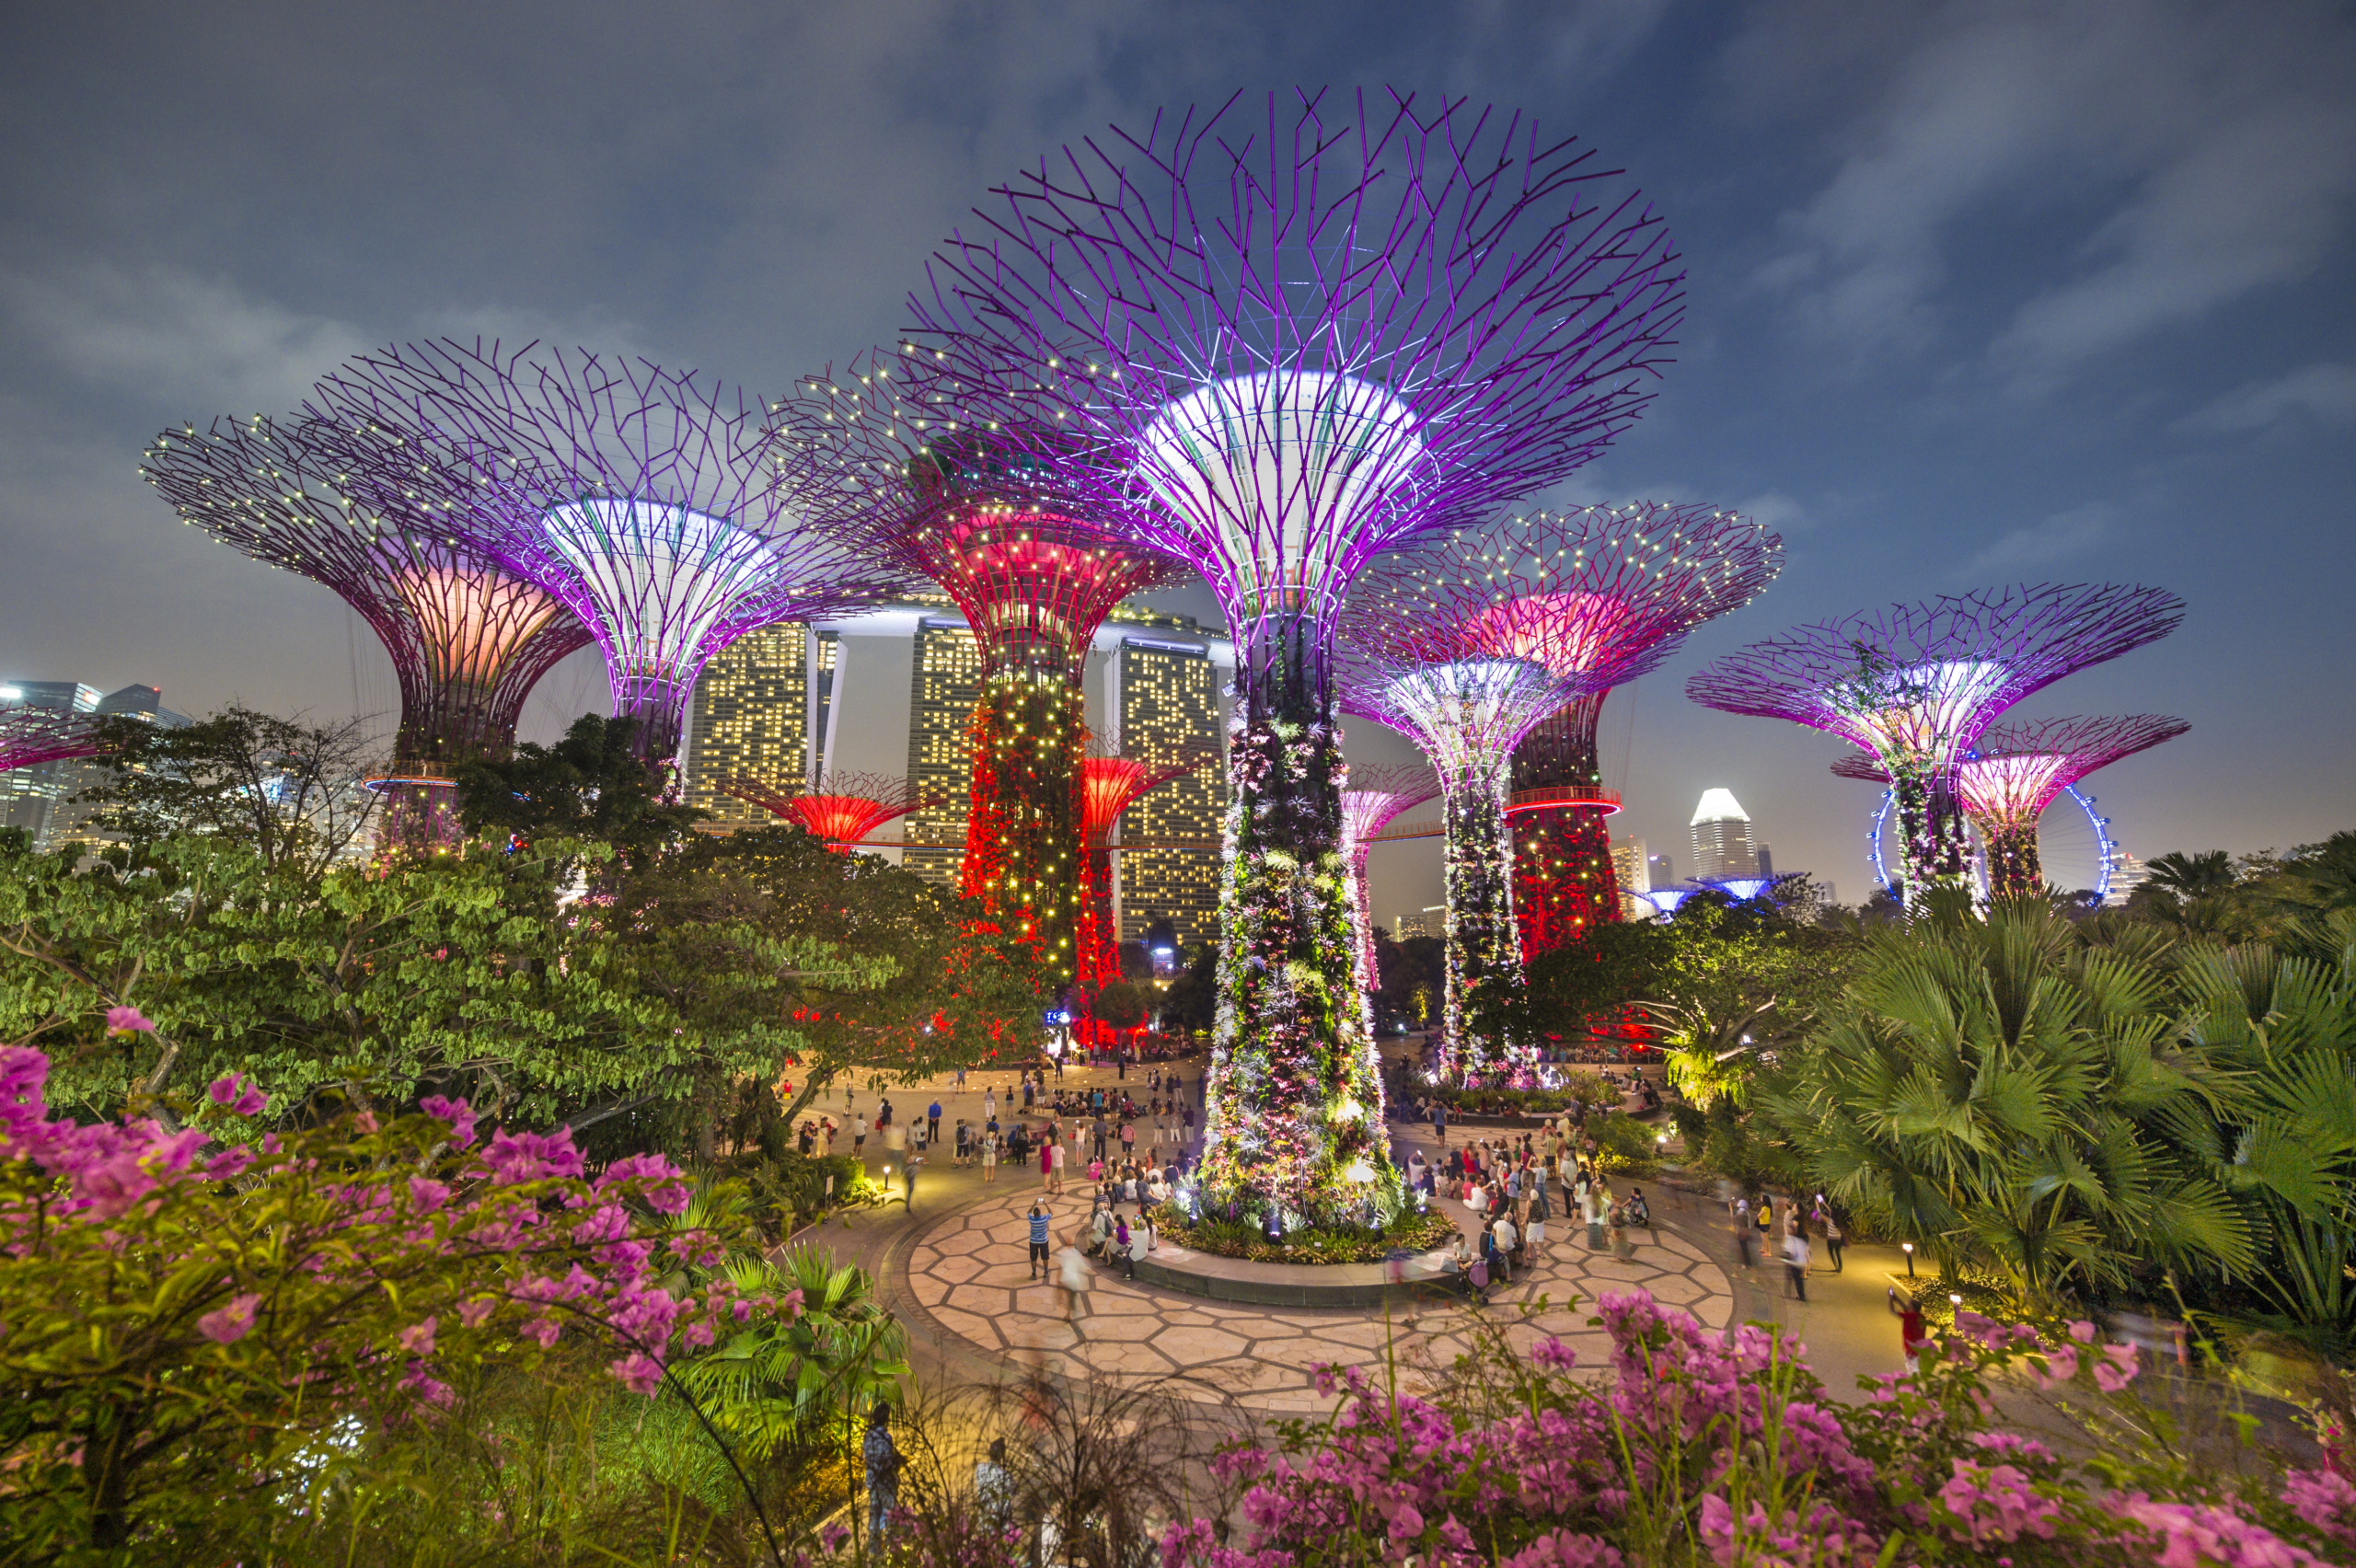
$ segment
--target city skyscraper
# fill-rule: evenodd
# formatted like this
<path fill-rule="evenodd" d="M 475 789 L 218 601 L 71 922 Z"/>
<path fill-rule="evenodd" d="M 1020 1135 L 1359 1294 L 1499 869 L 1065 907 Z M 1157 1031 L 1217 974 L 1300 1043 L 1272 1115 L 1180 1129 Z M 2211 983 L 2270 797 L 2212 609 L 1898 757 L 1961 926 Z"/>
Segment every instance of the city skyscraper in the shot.
<path fill-rule="evenodd" d="M 72 761 L 43 762 L 0 774 L 0 827 L 24 828 L 30 836 L 35 849 L 45 849 L 51 841 L 62 802 L 77 786 L 81 764 Z M 11 680 L 0 684 L 0 702 L 71 713 L 96 712 L 104 697 L 97 688 L 75 682 Z"/>
<path fill-rule="evenodd" d="M 980 688 L 981 650 L 964 619 L 952 616 L 930 616 L 918 621 L 912 663 L 907 778 L 910 785 L 934 802 L 905 819 L 903 866 L 953 888 L 958 884 L 967 821 L 972 772 L 969 731 Z"/>
<path fill-rule="evenodd" d="M 803 781 L 826 771 L 841 645 L 838 634 L 789 622 L 748 633 L 709 661 L 696 685 L 683 749 L 686 803 L 709 813 L 712 825 L 773 826 L 775 819 L 766 811 L 723 792 L 722 785 L 734 776 L 752 776 L 772 784 Z"/>
<path fill-rule="evenodd" d="M 1729 790 L 1715 786 L 1703 791 L 1691 822 L 1695 881 L 1703 882 L 1731 878 L 1750 878 L 1758 874 L 1757 855 L 1752 844 L 1750 818 Z"/>
<path fill-rule="evenodd" d="M 52 809 L 40 847 L 50 849 L 67 844 L 103 843 L 105 836 L 91 830 L 90 820 L 100 808 L 94 802 L 75 801 L 74 797 L 105 781 L 110 770 L 104 759 L 90 758 L 51 766 L 65 770 L 61 797 Z M 164 707 L 159 687 L 135 683 L 109 694 L 96 704 L 94 711 L 102 715 L 137 719 L 167 730 L 184 727 L 191 722 L 189 717 Z"/>
<path fill-rule="evenodd" d="M 1121 940 L 1138 940 L 1156 919 L 1168 919 L 1186 948 L 1216 937 L 1220 844 L 1224 801 L 1220 674 L 1206 644 L 1179 638 L 1124 635 L 1105 663 L 1107 738 L 1117 754 L 1156 769 L 1186 764 L 1187 771 L 1140 798 L 1125 812 L 1114 840 L 1149 840 L 1153 846 L 1114 855 L 1114 921 Z M 1184 617 L 1158 617 L 1172 631 L 1194 632 L 1194 622 Z"/>

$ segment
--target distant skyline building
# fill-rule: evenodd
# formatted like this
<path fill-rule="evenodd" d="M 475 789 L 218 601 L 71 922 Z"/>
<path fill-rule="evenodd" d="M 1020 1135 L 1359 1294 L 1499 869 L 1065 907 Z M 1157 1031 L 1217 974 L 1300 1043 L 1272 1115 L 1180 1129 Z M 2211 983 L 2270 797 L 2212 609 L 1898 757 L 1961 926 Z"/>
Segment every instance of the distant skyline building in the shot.
<path fill-rule="evenodd" d="M 1184 765 L 1187 770 L 1129 806 L 1115 832 L 1114 843 L 1141 839 L 1150 847 L 1114 854 L 1114 920 L 1121 940 L 1138 940 L 1155 919 L 1170 920 L 1182 946 L 1190 948 L 1217 936 L 1224 754 L 1219 689 L 1224 678 L 1207 643 L 1175 637 L 1124 636 L 1106 662 L 1104 710 L 1109 742 L 1118 754 L 1156 769 Z M 1191 633 L 1197 629 L 1190 617 L 1170 617 L 1168 630 Z"/>
<path fill-rule="evenodd" d="M 972 788 L 971 727 L 982 681 L 982 650 L 964 620 L 954 616 L 926 616 L 918 621 L 912 659 L 907 779 L 932 803 L 910 814 L 905 821 L 904 866 L 950 888 L 959 886 Z"/>
<path fill-rule="evenodd" d="M 733 777 L 811 780 L 828 771 L 828 744 L 836 720 L 833 699 L 842 651 L 839 633 L 791 622 L 751 631 L 710 660 L 696 684 L 683 751 L 686 803 L 710 813 L 710 825 L 766 826 L 775 820 L 770 813 L 727 792 L 722 787 Z"/>
<path fill-rule="evenodd" d="M 1690 824 L 1694 860 L 1693 880 L 1701 882 L 1756 876 L 1760 874 L 1757 853 L 1752 844 L 1750 819 L 1728 788 L 1712 787 L 1703 791 Z"/>
<path fill-rule="evenodd" d="M 1667 851 L 1648 853 L 1646 860 L 1647 891 L 1668 885 L 1676 881 L 1673 865 L 1673 859 Z"/>
<path fill-rule="evenodd" d="M 99 808 L 94 803 L 72 799 L 106 780 L 110 770 L 104 758 L 92 758 L 55 765 L 68 771 L 63 798 L 52 812 L 44 847 L 53 847 L 70 843 L 91 844 L 105 842 L 105 836 L 91 830 L 88 824 Z M 94 710 L 98 716 L 137 719 L 167 730 L 187 727 L 192 720 L 164 706 L 160 687 L 134 683 L 112 692 L 100 700 Z"/>
<path fill-rule="evenodd" d="M 20 828 L 29 833 L 34 849 L 47 849 L 60 807 L 83 765 L 74 760 L 38 763 L 0 773 L 0 826 Z M 0 685 L 0 698 L 8 704 L 70 714 L 94 714 L 104 698 L 98 688 L 75 682 L 11 680 Z"/>

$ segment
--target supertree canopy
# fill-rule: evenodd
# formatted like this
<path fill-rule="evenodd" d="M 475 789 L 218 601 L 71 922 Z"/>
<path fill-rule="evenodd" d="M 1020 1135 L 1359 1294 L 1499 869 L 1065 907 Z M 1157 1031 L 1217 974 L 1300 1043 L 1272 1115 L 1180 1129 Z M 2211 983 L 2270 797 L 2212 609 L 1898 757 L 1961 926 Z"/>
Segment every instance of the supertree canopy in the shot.
<path fill-rule="evenodd" d="M 448 504 L 450 525 L 556 597 L 588 627 L 606 656 L 615 713 L 639 721 L 634 745 L 652 762 L 666 766 L 676 751 L 695 681 L 708 660 L 745 632 L 780 621 L 844 616 L 906 591 L 908 579 L 881 561 L 854 561 L 804 521 L 800 499 L 771 460 L 768 406 L 733 387 L 623 357 L 443 342 L 391 348 L 351 362 L 318 387 L 322 414 L 387 434 L 391 459 L 366 467 L 372 496 L 432 498 L 445 487 L 472 488 L 476 505 Z"/>
<path fill-rule="evenodd" d="M 107 749 L 98 735 L 98 722 L 94 715 L 27 705 L 0 706 L 0 773 L 48 763 L 100 755 Z"/>
<path fill-rule="evenodd" d="M 1468 1010 L 1480 986 L 1513 985 L 1522 962 L 1513 897 L 1514 847 L 1507 824 L 1514 749 L 1536 724 L 1568 702 L 1640 675 L 1669 655 L 1688 609 L 1677 597 L 1650 598 L 1635 584 L 1650 576 L 1617 564 L 1637 548 L 1614 514 L 1535 514 L 1492 536 L 1458 530 L 1385 558 L 1368 574 L 1353 595 L 1342 632 L 1344 709 L 1401 730 L 1424 751 L 1438 777 L 1443 800 L 1446 982 L 1440 1059 L 1445 1069 L 1486 1075 L 1507 1066 L 1511 1052 L 1467 1028 Z"/>
<path fill-rule="evenodd" d="M 591 640 L 588 629 L 555 598 L 473 545 L 451 509 L 468 509 L 479 497 L 473 487 L 411 483 L 403 493 L 372 495 L 354 477 L 373 462 L 398 462 L 398 451 L 375 432 L 301 418 L 280 421 L 258 416 L 162 433 L 147 450 L 141 472 L 188 525 L 263 563 L 297 573 L 332 590 L 376 633 L 393 663 L 402 702 L 387 789 L 386 838 L 415 848 L 454 836 L 454 771 L 465 762 L 502 760 L 511 751 L 523 703 L 541 674 Z"/>
<path fill-rule="evenodd" d="M 1403 813 L 1434 799 L 1441 793 L 1438 779 L 1424 767 L 1409 766 L 1374 768 L 1354 767 L 1342 797 L 1345 853 L 1357 942 L 1359 987 L 1369 994 L 1380 988 L 1380 978 L 1368 876 L 1371 846 L 1381 832 Z"/>
<path fill-rule="evenodd" d="M 813 789 L 797 778 L 785 783 L 745 773 L 721 779 L 716 786 L 726 794 L 799 824 L 838 853 L 848 853 L 883 824 L 926 807 L 931 800 L 902 777 L 865 773 L 837 773 L 822 778 Z"/>
<path fill-rule="evenodd" d="M 1526 117 L 1464 103 L 1271 97 L 1158 119 L 1149 131 L 1070 149 L 996 191 L 1001 202 L 939 253 L 904 356 L 922 402 L 953 428 L 1080 430 L 1108 460 L 1071 465 L 1062 477 L 1125 505 L 1135 536 L 1192 564 L 1220 599 L 1238 652 L 1222 909 L 1222 956 L 1203 1172 L 1212 1204 L 1283 1224 L 1362 1220 L 1394 1211 L 1401 1194 L 1380 1136 L 1380 1084 L 1354 973 L 1330 667 L 1334 614 L 1364 560 L 1424 530 L 1470 525 L 1587 462 L 1638 414 L 1673 320 L 1680 274 L 1661 225 L 1623 180 L 1571 142 L 1542 141 Z"/>
<path fill-rule="evenodd" d="M 1575 561 L 1556 591 L 1580 596 L 1582 630 L 1574 655 L 1585 666 L 1600 668 L 1646 651 L 1665 659 L 1692 627 L 1743 606 L 1780 573 L 1782 538 L 1750 519 L 1708 505 L 1641 502 L 1532 517 L 1511 525 Z M 1514 751 L 1511 801 L 1515 908 L 1524 958 L 1580 940 L 1598 924 L 1620 918 L 1620 900 L 1604 818 L 1620 809 L 1617 794 L 1603 788 L 1596 732 L 1605 690 L 1585 691 L 1535 726 Z"/>
<path fill-rule="evenodd" d="M 1085 919 L 1082 674 L 1095 633 L 1124 597 L 1181 579 L 1184 567 L 1105 524 L 1102 497 L 1091 504 L 1057 482 L 1058 455 L 1069 462 L 1076 437 L 1022 443 L 979 430 L 944 430 L 912 396 L 892 355 L 872 355 L 808 381 L 778 432 L 777 458 L 782 468 L 806 476 L 814 523 L 856 554 L 872 553 L 940 585 L 964 614 L 976 639 L 982 670 L 969 738 L 974 774 L 961 889 L 1034 946 L 1052 978 L 1069 982 L 1092 963 L 1079 928 Z"/>
<path fill-rule="evenodd" d="M 1083 760 L 1080 784 L 1082 840 L 1086 854 L 1084 900 L 1079 932 L 1079 978 L 1083 986 L 1095 987 L 1121 977 L 1113 917 L 1113 852 L 1109 837 L 1122 813 L 1149 790 L 1195 769 L 1196 760 L 1183 756 L 1157 767 L 1133 758 L 1091 755 Z"/>
<path fill-rule="evenodd" d="M 1686 691 L 1694 701 L 1727 711 L 1788 720 L 1839 735 L 1875 755 L 1893 790 L 1904 842 L 1901 897 L 1910 903 L 1932 889 L 1965 885 L 1966 865 L 1955 769 L 1996 716 L 2031 693 L 2079 669 L 2115 657 L 2167 634 L 2182 620 L 2183 601 L 2158 588 L 2106 584 L 2004 588 L 1940 598 L 1798 628 L 1716 661 L 1691 677 Z"/>
<path fill-rule="evenodd" d="M 1980 834 L 1988 889 L 1992 895 L 2038 895 L 2045 891 L 2037 832 L 2045 808 L 2063 791 L 2104 767 L 2187 732 L 2190 725 L 2182 720 L 2149 715 L 2116 717 L 2082 717 L 2003 722 L 1992 726 L 1957 761 L 1954 790 L 1962 812 Z M 1832 766 L 1835 775 L 1888 784 L 1889 775 L 1875 757 L 1850 752 Z"/>

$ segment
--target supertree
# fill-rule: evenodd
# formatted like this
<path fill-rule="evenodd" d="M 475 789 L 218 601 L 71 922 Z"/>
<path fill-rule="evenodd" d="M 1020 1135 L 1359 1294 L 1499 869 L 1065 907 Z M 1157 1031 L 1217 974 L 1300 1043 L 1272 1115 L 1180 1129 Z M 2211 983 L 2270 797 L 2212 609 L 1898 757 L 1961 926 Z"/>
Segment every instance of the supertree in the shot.
<path fill-rule="evenodd" d="M 1370 994 L 1379 988 L 1380 979 L 1368 876 L 1371 847 L 1380 833 L 1403 812 L 1438 797 L 1440 783 L 1426 768 L 1412 766 L 1354 769 L 1342 798 L 1346 863 L 1355 911 L 1360 989 Z"/>
<path fill-rule="evenodd" d="M 1963 887 L 1967 873 L 1954 771 L 1996 716 L 2031 693 L 2081 668 L 2120 655 L 2167 634 L 2182 620 L 2183 601 L 2162 590 L 2139 585 L 2020 586 L 1938 598 L 1802 628 L 1725 657 L 1694 674 L 1686 688 L 1692 700 L 1725 711 L 1784 719 L 1839 735 L 1875 755 L 1891 784 L 1904 841 L 1901 896 L 1909 904 L 1936 887 Z"/>
<path fill-rule="evenodd" d="M 2185 733 L 2190 726 L 2183 720 L 2152 715 L 2083 717 L 2004 722 L 1992 726 L 1956 764 L 1955 792 L 1963 813 L 1979 832 L 1988 888 L 1992 895 L 2038 895 L 2045 890 L 2037 828 L 2045 808 L 2059 795 L 2101 767 Z M 1890 778 L 1876 758 L 1853 751 L 1832 765 L 1835 775 L 1888 784 Z"/>
<path fill-rule="evenodd" d="M 1514 847 L 1508 823 L 1514 751 L 1533 727 L 1566 703 L 1641 675 L 1669 657 L 1692 609 L 1680 594 L 1650 595 L 1641 585 L 1651 574 L 1619 563 L 1637 549 L 1617 513 L 1540 512 L 1495 535 L 1456 530 L 1382 559 L 1360 582 L 1342 628 L 1343 708 L 1396 729 L 1416 743 L 1438 774 L 1443 801 L 1446 980 L 1439 1058 L 1444 1070 L 1487 1074 L 1507 1065 L 1513 1053 L 1467 1029 L 1468 1010 L 1483 986 L 1509 986 L 1519 978 L 1521 957 L 1514 905 Z"/>
<path fill-rule="evenodd" d="M 718 789 L 730 796 L 800 825 L 838 853 L 848 853 L 883 824 L 925 808 L 932 800 L 902 777 L 867 773 L 836 773 L 821 778 L 813 789 L 798 778 L 783 782 L 745 773 L 716 781 Z"/>
<path fill-rule="evenodd" d="M 1573 553 L 1579 564 L 1564 577 L 1559 592 L 1581 596 L 1583 635 L 1575 645 L 1578 660 L 1593 667 L 1610 666 L 1650 648 L 1665 659 L 1692 628 L 1746 605 L 1780 574 L 1782 538 L 1753 520 L 1706 505 L 1639 502 L 1539 516 L 1529 525 Z M 1606 690 L 1585 691 L 1535 726 L 1514 751 L 1511 801 L 1515 907 L 1524 959 L 1583 938 L 1600 923 L 1620 919 L 1621 905 L 1605 818 L 1620 808 L 1619 796 L 1602 787 L 1597 724 Z"/>
<path fill-rule="evenodd" d="M 805 523 L 800 499 L 770 458 L 770 407 L 733 386 L 624 357 L 440 341 L 362 355 L 318 385 L 317 411 L 339 422 L 387 434 L 389 460 L 367 464 L 359 476 L 371 496 L 387 502 L 471 488 L 477 503 L 445 508 L 451 534 L 470 539 L 556 597 L 586 625 L 605 653 L 615 715 L 637 721 L 633 746 L 658 768 L 672 764 L 697 676 L 710 658 L 746 631 L 780 621 L 819 619 L 852 613 L 907 591 L 908 579 L 881 561 L 854 561 Z"/>
<path fill-rule="evenodd" d="M 1131 541 L 1057 479 L 1058 444 L 1043 438 L 1026 444 L 971 430 L 946 431 L 917 405 L 891 354 L 867 354 L 838 374 L 810 377 L 777 428 L 776 457 L 811 500 L 813 523 L 857 555 L 874 555 L 941 586 L 967 618 L 982 665 L 968 735 L 974 771 L 961 890 L 1033 945 L 1056 983 L 1071 982 L 1091 962 L 1080 931 L 1087 893 L 1081 761 L 1087 743 L 1081 686 L 1088 652 L 1103 622 L 1126 596 L 1181 580 L 1185 569 L 1166 556 Z"/>
<path fill-rule="evenodd" d="M 1112 909 L 1113 853 L 1109 836 L 1123 812 L 1149 790 L 1195 769 L 1198 760 L 1182 755 L 1156 767 L 1137 759 L 1108 755 L 1090 755 L 1083 760 L 1080 784 L 1082 841 L 1085 847 L 1085 894 L 1079 932 L 1079 979 L 1083 986 L 1093 988 L 1121 977 Z"/>
<path fill-rule="evenodd" d="M 1339 799 L 1345 777 L 1329 669 L 1335 613 L 1364 560 L 1421 531 L 1470 525 L 1587 462 L 1639 413 L 1672 321 L 1680 273 L 1660 222 L 1624 183 L 1572 143 L 1542 141 L 1526 117 L 1458 102 L 1288 100 L 1274 96 L 1160 118 L 1149 131 L 1072 148 L 1000 189 L 981 230 L 939 251 L 904 354 L 921 398 L 944 422 L 1004 430 L 1075 428 L 1102 444 L 1109 462 L 1071 464 L 1061 476 L 1127 508 L 1134 534 L 1195 566 L 1221 602 L 1238 652 L 1222 899 L 1222 955 L 1202 1175 L 1213 1205 L 1284 1225 L 1362 1220 L 1393 1212 L 1401 1197 L 1380 1131 L 1381 1088 L 1355 968 Z"/>
<path fill-rule="evenodd" d="M 99 734 L 98 721 L 94 715 L 27 705 L 0 706 L 0 773 L 55 762 L 75 760 L 102 755 L 107 749 Z"/>
<path fill-rule="evenodd" d="M 260 562 L 306 577 L 336 593 L 377 635 L 394 665 L 401 705 L 388 775 L 378 782 L 387 797 L 382 832 L 388 846 L 434 847 L 456 837 L 454 772 L 466 762 L 502 760 L 511 752 L 523 703 L 538 679 L 560 660 L 590 642 L 590 632 L 557 599 L 474 546 L 451 510 L 468 511 L 479 497 L 472 486 L 413 482 L 401 493 L 371 495 L 353 477 L 375 462 L 398 462 L 398 449 L 376 432 L 300 417 L 278 421 L 259 415 L 245 421 L 223 418 L 201 433 L 191 425 L 160 434 L 145 453 L 141 473 L 188 524 Z"/>

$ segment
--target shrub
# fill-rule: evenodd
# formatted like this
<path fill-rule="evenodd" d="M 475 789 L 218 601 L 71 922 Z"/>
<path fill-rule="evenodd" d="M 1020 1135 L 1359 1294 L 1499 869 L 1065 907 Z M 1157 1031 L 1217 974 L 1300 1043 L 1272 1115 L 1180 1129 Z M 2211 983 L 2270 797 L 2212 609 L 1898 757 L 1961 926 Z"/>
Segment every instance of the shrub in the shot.
<path fill-rule="evenodd" d="M 1384 1261 L 1393 1251 L 1428 1251 L 1447 1245 L 1460 1232 L 1453 1220 L 1441 1213 L 1403 1214 L 1381 1233 L 1304 1229 L 1288 1233 L 1281 1243 L 1272 1244 L 1250 1221 L 1209 1218 L 1191 1223 L 1174 1205 L 1163 1204 L 1152 1213 L 1160 1235 L 1189 1249 L 1213 1255 L 1263 1262 L 1330 1264 Z"/>

